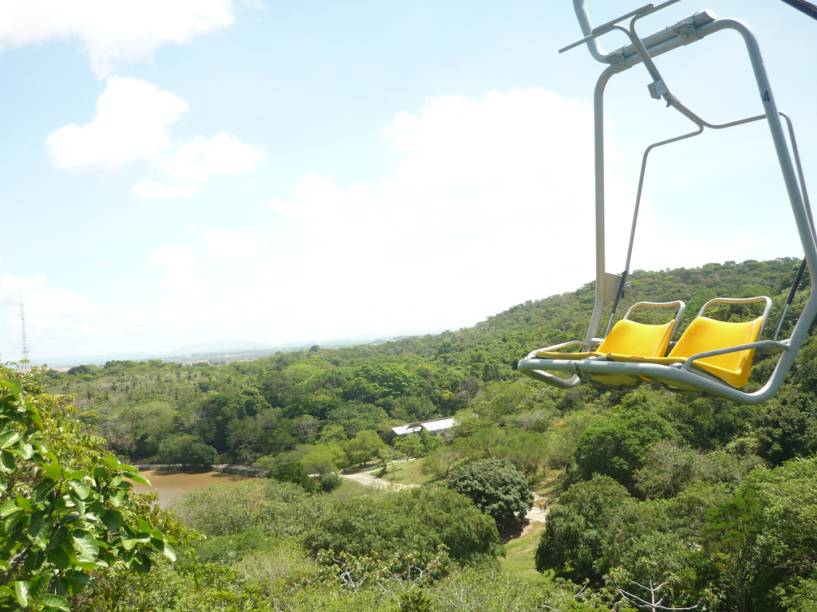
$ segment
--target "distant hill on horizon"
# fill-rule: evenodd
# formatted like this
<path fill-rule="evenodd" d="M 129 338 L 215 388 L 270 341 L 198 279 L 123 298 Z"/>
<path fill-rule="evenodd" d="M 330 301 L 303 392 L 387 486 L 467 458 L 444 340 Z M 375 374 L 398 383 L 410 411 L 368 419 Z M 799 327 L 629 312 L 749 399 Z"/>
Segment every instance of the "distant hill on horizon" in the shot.
<path fill-rule="evenodd" d="M 447 343 L 468 347 L 488 336 L 491 342 L 499 340 L 506 348 L 505 353 L 518 358 L 530 350 L 546 344 L 583 337 L 593 304 L 595 282 L 588 282 L 572 291 L 518 304 L 473 325 L 437 333 L 397 336 L 390 338 L 362 337 L 332 340 L 294 342 L 277 345 L 248 341 L 224 341 L 191 345 L 163 353 L 128 353 L 92 356 L 80 356 L 35 360 L 35 364 L 61 368 L 83 365 L 101 365 L 110 361 L 146 361 L 154 359 L 179 363 L 207 362 L 216 364 L 257 359 L 278 353 L 304 351 L 315 345 L 321 348 L 343 348 L 360 346 L 381 345 L 399 352 L 414 351 L 427 355 L 432 344 L 445 352 Z M 777 298 L 770 319 L 774 321 L 800 261 L 791 257 L 765 261 L 747 260 L 743 262 L 710 263 L 694 268 L 680 268 L 657 271 L 636 270 L 631 274 L 618 313 L 620 317 L 633 302 L 644 300 L 657 301 L 684 300 L 687 304 L 687 322 L 706 300 L 717 295 L 735 297 L 766 295 Z M 789 322 L 795 320 L 796 312 L 791 312 Z"/>

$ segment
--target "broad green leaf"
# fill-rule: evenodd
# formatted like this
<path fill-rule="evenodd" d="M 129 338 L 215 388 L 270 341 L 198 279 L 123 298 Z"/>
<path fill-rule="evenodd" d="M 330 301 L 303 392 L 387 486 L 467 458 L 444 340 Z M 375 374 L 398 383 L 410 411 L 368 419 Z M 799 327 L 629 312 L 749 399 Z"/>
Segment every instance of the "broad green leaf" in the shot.
<path fill-rule="evenodd" d="M 149 480 L 142 476 L 138 472 L 134 472 L 128 475 L 134 482 L 148 486 L 152 486 Z"/>
<path fill-rule="evenodd" d="M 43 425 L 42 419 L 41 415 L 37 412 L 36 411 L 31 414 L 30 418 L 33 423 L 38 429 L 42 429 Z"/>
<path fill-rule="evenodd" d="M 49 560 L 59 569 L 66 569 L 70 563 L 70 556 L 63 546 L 60 546 L 50 551 L 47 554 Z"/>
<path fill-rule="evenodd" d="M 78 554 L 78 559 L 83 562 L 95 562 L 99 552 L 99 546 L 96 540 L 89 534 L 80 534 L 72 537 L 72 544 L 74 549 Z"/>
<path fill-rule="evenodd" d="M 43 480 L 37 485 L 35 487 L 32 493 L 32 500 L 36 503 L 40 503 L 44 501 L 53 490 L 57 484 L 52 480 Z"/>
<path fill-rule="evenodd" d="M 81 500 L 85 500 L 88 496 L 90 492 L 90 487 L 86 484 L 78 480 L 71 480 L 68 484 L 70 488 L 74 491 Z"/>
<path fill-rule="evenodd" d="M 74 568 L 88 570 L 93 570 L 100 569 L 108 567 L 108 565 L 105 561 L 101 560 L 79 560 L 74 564 Z"/>
<path fill-rule="evenodd" d="M 14 586 L 15 593 L 15 597 L 19 605 L 23 608 L 28 608 L 29 602 L 29 589 L 30 583 L 27 581 L 15 581 Z"/>
<path fill-rule="evenodd" d="M 16 464 L 14 456 L 4 449 L 0 454 L 0 471 L 3 471 L 7 473 L 14 471 Z"/>
<path fill-rule="evenodd" d="M 48 540 L 49 524 L 45 522 L 45 512 L 36 512 L 30 517 L 28 532 L 29 536 L 36 547 L 43 548 L 48 545 Z"/>
<path fill-rule="evenodd" d="M 109 530 L 114 531 L 118 531 L 122 524 L 123 519 L 122 515 L 119 511 L 113 510 L 105 512 L 102 516 L 102 520 Z"/>
<path fill-rule="evenodd" d="M 19 432 L 13 431 L 4 431 L 0 436 L 0 449 L 6 449 L 10 447 L 18 441 L 21 437 Z"/>
<path fill-rule="evenodd" d="M 55 461 L 50 462 L 52 463 L 46 464 L 43 468 L 43 473 L 45 477 L 54 480 L 58 480 L 62 477 L 63 471 L 61 466 Z"/>
<path fill-rule="evenodd" d="M 13 513 L 4 519 L 3 523 L 3 527 L 4 531 L 8 534 L 25 515 L 23 511 Z"/>
<path fill-rule="evenodd" d="M 120 490 L 109 500 L 112 505 L 116 507 L 122 506 L 125 500 L 125 492 Z"/>
<path fill-rule="evenodd" d="M 146 537 L 134 538 L 122 538 L 122 544 L 123 548 L 127 551 L 131 550 L 138 544 L 150 543 L 150 537 Z"/>
<path fill-rule="evenodd" d="M 7 499 L 0 507 L 0 518 L 5 518 L 10 515 L 21 510 L 21 508 L 16 504 L 15 500 L 11 499 Z"/>
<path fill-rule="evenodd" d="M 61 610 L 61 611 L 70 612 L 70 607 L 68 601 L 63 597 L 49 593 L 45 593 L 39 597 L 41 603 L 48 609 Z"/>
<path fill-rule="evenodd" d="M 19 494 L 18 494 L 16 498 L 16 502 L 17 506 L 26 511 L 31 511 L 31 502 L 26 498 Z"/>
<path fill-rule="evenodd" d="M 176 555 L 174 551 L 170 545 L 166 542 L 164 542 L 163 552 L 164 556 L 172 562 L 176 563 Z"/>

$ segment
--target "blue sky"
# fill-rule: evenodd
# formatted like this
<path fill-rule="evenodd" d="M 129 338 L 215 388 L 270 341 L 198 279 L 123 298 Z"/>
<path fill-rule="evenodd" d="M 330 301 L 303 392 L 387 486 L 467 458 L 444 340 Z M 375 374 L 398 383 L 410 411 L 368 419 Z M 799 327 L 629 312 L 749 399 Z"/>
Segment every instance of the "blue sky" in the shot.
<path fill-rule="evenodd" d="M 592 181 L 591 95 L 600 68 L 582 48 L 558 56 L 556 49 L 580 37 L 569 0 L 526 2 L 236 2 L 216 0 L 58 2 L 9 0 L 0 10 L 0 79 L 5 93 L 0 125 L 0 204 L 4 225 L 0 282 L 0 357 L 14 360 L 21 350 L 14 301 L 26 301 L 32 356 L 39 360 L 71 355 L 160 353 L 191 345 L 233 341 L 268 345 L 429 332 L 469 325 L 514 304 L 574 288 L 591 279 Z M 759 125 L 702 137 L 656 155 L 647 180 L 645 210 L 633 266 L 644 269 L 801 254 L 766 127 Z M 780 107 L 794 117 L 808 179 L 817 164 L 817 123 L 814 118 L 817 24 L 779 2 L 713 0 L 706 5 L 687 0 L 643 21 L 642 33 L 656 30 L 704 8 L 746 20 L 758 36 Z M 632 69 L 609 87 L 610 271 L 619 271 L 641 152 L 649 142 L 687 130 L 687 123 L 647 96 L 645 72 Z M 719 35 L 657 60 L 671 88 L 685 103 L 715 122 L 755 113 L 761 109 L 738 37 Z M 632 8 L 635 2 L 589 2 L 597 23 Z M 610 49 L 621 44 L 612 34 L 603 43 Z"/>

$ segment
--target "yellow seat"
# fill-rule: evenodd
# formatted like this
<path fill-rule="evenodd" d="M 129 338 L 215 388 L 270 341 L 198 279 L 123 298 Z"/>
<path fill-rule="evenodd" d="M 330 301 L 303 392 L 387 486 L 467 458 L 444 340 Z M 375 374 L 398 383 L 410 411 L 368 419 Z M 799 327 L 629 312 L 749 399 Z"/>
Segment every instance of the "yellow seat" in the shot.
<path fill-rule="evenodd" d="M 700 316 L 691 322 L 667 357 L 663 358 L 658 357 L 646 358 L 613 352 L 606 357 L 615 361 L 642 362 L 670 365 L 676 363 L 682 363 L 695 354 L 728 348 L 757 341 L 763 326 L 763 317 L 744 322 L 726 322 Z M 742 388 L 748 381 L 755 349 L 738 351 L 699 359 L 693 362 L 693 366 L 699 368 L 736 388 Z"/>
<path fill-rule="evenodd" d="M 617 322 L 599 346 L 596 351 L 571 353 L 567 352 L 545 351 L 539 351 L 535 353 L 536 357 L 546 359 L 559 359 L 580 360 L 592 357 L 607 357 L 611 352 L 630 356 L 635 360 L 643 360 L 643 358 L 660 357 L 666 353 L 674 327 L 674 320 L 664 324 L 647 324 L 625 319 Z M 637 376 L 615 374 L 591 375 L 594 381 L 610 386 L 635 385 L 638 381 Z"/>
<path fill-rule="evenodd" d="M 754 342 L 759 338 L 763 325 L 763 317 L 744 322 L 727 322 L 704 317 L 698 317 L 691 322 L 669 354 L 670 358 L 688 358 L 694 354 L 737 346 Z M 754 352 L 754 348 L 741 351 L 703 358 L 695 361 L 693 365 L 737 388 L 745 386 L 749 378 Z"/>
<path fill-rule="evenodd" d="M 584 359 L 590 357 L 602 357 L 609 353 L 617 353 L 644 357 L 663 356 L 666 352 L 672 332 L 673 321 L 663 324 L 646 324 L 628 320 L 620 320 L 613 327 L 596 351 L 580 352 L 536 351 L 535 355 L 539 358 L 550 359 Z"/>

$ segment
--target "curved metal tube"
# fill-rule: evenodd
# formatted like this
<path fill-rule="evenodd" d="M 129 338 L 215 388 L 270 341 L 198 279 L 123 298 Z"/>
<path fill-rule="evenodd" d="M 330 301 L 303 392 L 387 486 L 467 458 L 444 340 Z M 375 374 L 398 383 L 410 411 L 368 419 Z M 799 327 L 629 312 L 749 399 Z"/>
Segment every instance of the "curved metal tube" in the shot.
<path fill-rule="evenodd" d="M 519 371 L 528 376 L 535 379 L 560 388 L 571 388 L 577 386 L 582 381 L 576 373 L 566 379 L 552 374 L 543 370 L 529 369 L 520 369 Z"/>
<path fill-rule="evenodd" d="M 626 257 L 624 271 L 621 277 L 623 283 L 630 271 L 636 230 L 642 196 L 647 164 L 650 153 L 657 148 L 697 136 L 703 133 L 705 127 L 717 130 L 733 127 L 765 119 L 767 115 L 763 114 L 718 124 L 709 122 L 696 115 L 697 130 L 651 144 L 644 151 L 640 172 Z M 786 121 L 800 187 L 811 229 L 817 243 L 817 238 L 809 199 L 792 120 L 787 114 L 781 111 L 779 115 Z M 615 318 L 619 298 L 624 288 L 620 286 L 609 319 L 606 333 L 609 333 Z M 777 336 L 788 308 L 788 303 L 784 309 L 775 337 Z"/>
<path fill-rule="evenodd" d="M 760 389 L 754 392 L 746 392 L 732 387 L 716 379 L 694 370 L 686 370 L 681 367 L 647 363 L 609 361 L 601 359 L 588 359 L 580 361 L 533 359 L 524 359 L 519 362 L 518 370 L 526 374 L 531 370 L 560 371 L 591 374 L 620 374 L 650 378 L 666 383 L 672 383 L 693 388 L 706 393 L 742 404 L 758 404 L 767 400 L 775 394 L 779 388 L 771 379 Z M 793 354 L 790 347 L 784 351 L 783 356 Z"/>
<path fill-rule="evenodd" d="M 586 10 L 584 6 L 586 0 L 573 0 L 574 10 L 584 37 L 591 36 L 593 28 Z M 612 63 L 611 55 L 604 52 L 599 45 L 595 38 L 586 42 L 589 51 L 594 59 L 603 63 Z"/>
<path fill-rule="evenodd" d="M 801 243 L 807 260 L 811 283 L 809 298 L 792 332 L 789 349 L 783 353 L 770 378 L 762 388 L 752 393 L 747 393 L 689 371 L 681 372 L 674 368 L 652 364 L 616 364 L 595 360 L 583 362 L 573 362 L 573 372 L 642 374 L 695 385 L 703 391 L 743 403 L 759 403 L 774 395 L 781 387 L 799 349 L 808 335 L 810 325 L 817 317 L 817 240 L 811 215 L 803 196 L 758 44 L 748 27 L 742 22 L 732 19 L 707 19 L 698 24 L 693 17 L 689 32 L 674 31 L 672 35 L 663 36 L 649 48 L 649 55 L 653 57 L 720 31 L 733 30 L 742 37 L 749 58 L 785 185 Z M 621 53 L 618 61 L 607 66 L 597 81 L 594 95 L 596 248 L 596 299 L 585 339 L 586 345 L 597 333 L 605 302 L 605 238 L 604 127 L 603 104 L 606 85 L 612 76 L 642 62 L 640 54 Z M 571 370 L 570 362 L 557 362 L 553 360 L 523 360 L 518 367 L 523 370 L 535 365 L 535 369 Z M 699 126 L 716 127 L 697 116 L 672 97 L 676 104 L 672 105 Z M 574 4 L 583 8 L 583 3 L 574 0 Z M 728 127 L 736 123 L 732 122 L 721 127 Z"/>

